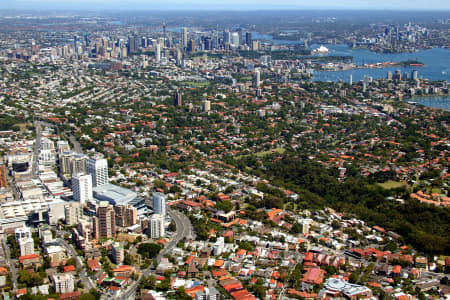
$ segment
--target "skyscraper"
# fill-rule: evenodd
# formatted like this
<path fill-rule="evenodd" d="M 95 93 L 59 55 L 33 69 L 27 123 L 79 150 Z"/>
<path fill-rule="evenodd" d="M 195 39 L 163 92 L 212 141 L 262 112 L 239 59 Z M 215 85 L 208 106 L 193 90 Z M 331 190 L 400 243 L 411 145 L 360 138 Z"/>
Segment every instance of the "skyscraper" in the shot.
<path fill-rule="evenodd" d="M 188 40 L 188 33 L 187 28 L 182 28 L 182 46 L 185 50 L 187 48 Z"/>
<path fill-rule="evenodd" d="M 150 231 L 150 237 L 153 239 L 157 239 L 161 238 L 165 236 L 165 219 L 163 215 L 159 214 L 153 214 L 150 219 L 150 227 L 149 225 Z"/>
<path fill-rule="evenodd" d="M 245 37 L 245 42 L 247 46 L 252 47 L 252 33 L 250 32 L 246 32 Z"/>
<path fill-rule="evenodd" d="M 182 94 L 180 92 L 176 92 L 174 96 L 174 106 L 182 106 Z"/>
<path fill-rule="evenodd" d="M 254 79 L 254 87 L 257 88 L 260 86 L 260 70 L 258 69 L 255 70 Z"/>
<path fill-rule="evenodd" d="M 154 192 L 152 196 L 153 204 L 153 211 L 155 214 L 159 214 L 165 217 L 166 213 L 166 196 L 162 193 L 158 192 Z"/>
<path fill-rule="evenodd" d="M 107 160 L 103 158 L 102 154 L 97 154 L 93 157 L 88 159 L 86 163 L 86 172 L 92 176 L 92 186 L 94 187 L 101 186 L 107 184 L 108 184 L 108 165 Z"/>
<path fill-rule="evenodd" d="M 92 201 L 93 199 L 92 182 L 92 178 L 90 174 L 75 174 L 72 178 L 73 199 L 83 204 L 88 201 Z"/>
<path fill-rule="evenodd" d="M 108 238 L 115 237 L 116 233 L 115 216 L 114 207 L 105 201 L 102 201 L 97 208 L 96 215 L 93 219 L 93 235 L 95 239 Z"/>
<path fill-rule="evenodd" d="M 238 46 L 239 48 L 239 41 L 240 43 L 239 37 L 239 33 L 237 32 L 233 32 L 231 35 L 231 44 L 232 46 L 237 48 Z"/>
<path fill-rule="evenodd" d="M 352 74 L 350 74 L 349 77 L 349 85 L 352 85 L 353 81 L 352 80 Z"/>
<path fill-rule="evenodd" d="M 132 35 L 128 37 L 128 53 L 136 53 L 137 51 L 136 47 L 136 43 L 135 41 L 136 39 L 134 35 Z"/>
<path fill-rule="evenodd" d="M 157 44 L 156 45 L 155 54 L 155 58 L 156 62 L 160 62 L 161 58 L 161 47 L 159 43 Z"/>

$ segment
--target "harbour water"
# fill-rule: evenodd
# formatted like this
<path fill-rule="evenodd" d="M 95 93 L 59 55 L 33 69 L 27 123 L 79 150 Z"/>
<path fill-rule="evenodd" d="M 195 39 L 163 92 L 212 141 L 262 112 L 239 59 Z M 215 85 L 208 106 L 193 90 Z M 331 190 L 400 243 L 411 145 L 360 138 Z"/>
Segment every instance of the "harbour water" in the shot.
<path fill-rule="evenodd" d="M 345 45 L 324 45 L 329 49 L 329 53 L 324 55 L 347 56 L 352 56 L 354 63 L 358 65 L 386 62 L 400 62 L 410 60 L 418 60 L 426 65 L 422 67 L 394 67 L 378 69 L 358 69 L 342 71 L 315 71 L 313 81 L 336 81 L 341 80 L 348 81 L 351 74 L 353 78 L 353 82 L 363 80 L 365 75 L 373 77 L 374 79 L 381 78 L 386 78 L 388 71 L 394 72 L 399 69 L 404 73 L 406 72 L 410 73 L 414 70 L 418 70 L 419 78 L 425 78 L 431 80 L 445 80 L 450 81 L 450 50 L 442 48 L 434 48 L 426 50 L 421 50 L 414 53 L 396 53 L 388 54 L 376 53 L 366 49 L 353 49 Z M 303 44 L 303 41 L 297 41 L 275 40 L 269 35 L 265 35 L 254 32 L 252 35 L 254 39 L 262 39 L 273 42 L 275 44 Z M 321 45 L 310 45 L 311 49 L 317 48 Z"/>
<path fill-rule="evenodd" d="M 415 102 L 422 105 L 429 107 L 437 108 L 441 108 L 450 111 L 450 95 L 446 95 L 448 96 L 432 96 L 414 97 L 406 100 L 406 101 L 410 102 Z"/>

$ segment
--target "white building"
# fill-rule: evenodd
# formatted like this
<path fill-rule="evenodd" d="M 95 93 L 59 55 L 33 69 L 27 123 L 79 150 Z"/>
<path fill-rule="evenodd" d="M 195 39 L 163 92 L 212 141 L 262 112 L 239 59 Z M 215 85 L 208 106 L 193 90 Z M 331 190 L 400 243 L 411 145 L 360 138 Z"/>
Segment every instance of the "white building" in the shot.
<path fill-rule="evenodd" d="M 108 183 L 108 165 L 107 160 L 102 157 L 102 155 L 97 155 L 88 159 L 86 162 L 86 170 L 88 174 L 91 174 L 92 178 L 92 186 L 95 187 L 104 185 Z"/>
<path fill-rule="evenodd" d="M 202 110 L 205 112 L 209 112 L 211 108 L 211 102 L 208 100 L 204 100 L 202 103 Z"/>
<path fill-rule="evenodd" d="M 156 47 L 155 52 L 155 58 L 156 62 L 160 62 L 161 60 L 161 47 L 159 43 L 157 43 L 155 49 Z"/>
<path fill-rule="evenodd" d="M 212 251 L 214 256 L 216 256 L 221 255 L 224 250 L 224 245 L 225 245 L 224 241 L 224 237 L 219 237 L 214 245 L 213 244 Z"/>
<path fill-rule="evenodd" d="M 77 202 L 72 202 L 64 206 L 65 220 L 66 224 L 70 226 L 75 225 L 77 224 L 82 215 L 82 207 L 81 203 Z"/>
<path fill-rule="evenodd" d="M 161 238 L 165 236 L 165 219 L 164 215 L 159 214 L 155 214 L 151 216 L 150 221 L 150 237 L 153 239 L 157 239 Z"/>
<path fill-rule="evenodd" d="M 93 192 L 92 188 L 93 186 L 91 174 L 77 174 L 72 177 L 72 181 L 73 199 L 83 204 L 88 201 L 92 201 L 93 199 Z"/>
<path fill-rule="evenodd" d="M 152 196 L 153 204 L 153 212 L 156 214 L 160 214 L 164 216 L 165 218 L 166 214 L 166 196 L 162 193 L 158 192 L 154 192 Z"/>
<path fill-rule="evenodd" d="M 15 238 L 16 242 L 19 242 L 20 239 L 32 238 L 31 229 L 28 227 L 20 227 L 15 229 Z"/>
<path fill-rule="evenodd" d="M 65 274 L 52 276 L 54 287 L 55 292 L 58 293 L 66 293 L 73 292 L 74 290 L 74 280 L 73 275 L 69 274 Z"/>
<path fill-rule="evenodd" d="M 119 265 L 123 263 L 124 257 L 124 249 L 121 243 L 117 242 L 113 242 L 111 246 L 112 246 L 111 250 L 111 255 L 114 262 L 114 263 Z"/>
<path fill-rule="evenodd" d="M 34 242 L 33 238 L 29 237 L 30 238 L 22 238 L 18 241 L 20 249 L 20 255 L 22 256 L 34 254 Z"/>
<path fill-rule="evenodd" d="M 235 48 L 239 47 L 240 42 L 239 33 L 237 32 L 233 32 L 231 35 L 231 46 L 233 47 L 237 47 Z"/>

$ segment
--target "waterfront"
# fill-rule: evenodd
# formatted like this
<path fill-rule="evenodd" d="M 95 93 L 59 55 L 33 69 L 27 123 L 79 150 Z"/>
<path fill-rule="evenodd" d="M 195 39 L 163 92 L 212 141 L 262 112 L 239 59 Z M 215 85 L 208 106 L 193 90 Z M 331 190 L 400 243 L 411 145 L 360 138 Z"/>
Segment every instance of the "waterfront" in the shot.
<path fill-rule="evenodd" d="M 362 81 L 365 75 L 371 76 L 375 79 L 380 78 L 386 78 L 387 72 L 394 72 L 399 69 L 404 73 L 406 72 L 410 73 L 414 70 L 418 71 L 419 77 L 437 81 L 442 80 L 450 81 L 450 49 L 434 48 L 413 53 L 376 53 L 366 49 L 353 49 L 345 45 L 324 45 L 329 49 L 329 53 L 321 55 L 342 56 L 352 56 L 355 64 L 359 65 L 386 62 L 400 62 L 410 60 L 418 60 L 426 65 L 422 67 L 393 67 L 377 69 L 355 69 L 343 71 L 315 71 L 313 81 L 334 81 L 343 80 L 348 82 L 350 74 L 353 78 L 353 82 Z M 274 40 L 270 35 L 259 34 L 254 32 L 252 36 L 256 39 L 263 39 L 278 44 L 303 44 L 303 41 Z M 320 45 L 314 44 L 309 46 L 312 49 L 318 48 Z"/>
<path fill-rule="evenodd" d="M 398 62 L 410 60 L 418 60 L 426 65 L 422 67 L 392 67 L 377 69 L 357 69 L 342 71 L 318 71 L 314 72 L 314 81 L 336 81 L 341 80 L 348 81 L 351 74 L 354 82 L 363 79 L 365 75 L 371 76 L 376 79 L 379 78 L 386 78 L 387 72 L 394 72 L 399 69 L 404 73 L 406 72 L 410 73 L 414 70 L 418 70 L 419 78 L 425 78 L 431 80 L 450 80 L 450 50 L 441 48 L 435 48 L 427 50 L 422 50 L 415 53 L 382 54 L 373 52 L 367 49 L 352 49 L 345 45 L 327 45 L 330 51 L 327 55 L 344 55 L 353 57 L 353 62 L 358 65 L 385 62 Z"/>
<path fill-rule="evenodd" d="M 410 102 L 415 102 L 422 105 L 429 107 L 437 108 L 441 108 L 446 110 L 450 110 L 450 95 L 445 95 L 447 96 L 420 96 L 414 97 L 407 99 L 404 100 Z"/>

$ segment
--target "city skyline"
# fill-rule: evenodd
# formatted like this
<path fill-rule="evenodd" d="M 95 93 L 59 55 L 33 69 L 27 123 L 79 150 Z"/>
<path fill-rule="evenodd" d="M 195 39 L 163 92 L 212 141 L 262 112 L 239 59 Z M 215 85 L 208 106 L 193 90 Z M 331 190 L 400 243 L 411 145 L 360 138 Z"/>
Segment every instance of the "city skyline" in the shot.
<path fill-rule="evenodd" d="M 426 3 L 417 0 L 409 1 L 398 1 L 394 3 L 391 1 L 383 0 L 377 2 L 348 0 L 340 1 L 338 5 L 335 1 L 326 0 L 313 4 L 307 1 L 285 0 L 276 2 L 265 0 L 259 1 L 253 0 L 239 1 L 235 0 L 227 1 L 215 1 L 197 0 L 191 1 L 171 0 L 164 3 L 153 1 L 133 0 L 126 3 L 116 0 L 91 0 L 93 1 L 81 0 L 58 1 L 54 0 L 0 0 L 0 9 L 38 9 L 70 9 L 83 10 L 87 9 L 102 10 L 125 10 L 129 11 L 138 10 L 166 10 L 170 11 L 183 10 L 266 10 L 275 9 L 279 10 L 298 9 L 317 9 L 321 10 L 326 9 L 371 10 L 424 10 L 428 11 L 433 10 L 450 10 L 450 3 L 439 0 L 433 0 Z"/>

